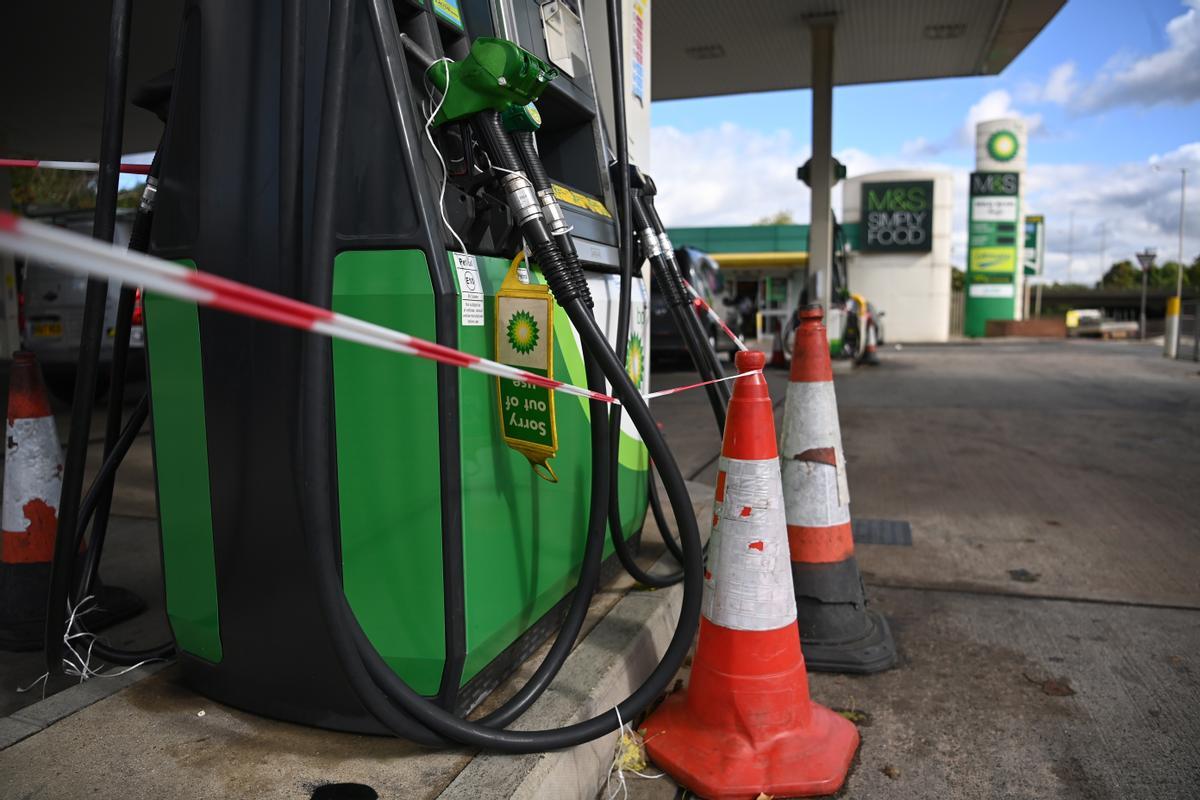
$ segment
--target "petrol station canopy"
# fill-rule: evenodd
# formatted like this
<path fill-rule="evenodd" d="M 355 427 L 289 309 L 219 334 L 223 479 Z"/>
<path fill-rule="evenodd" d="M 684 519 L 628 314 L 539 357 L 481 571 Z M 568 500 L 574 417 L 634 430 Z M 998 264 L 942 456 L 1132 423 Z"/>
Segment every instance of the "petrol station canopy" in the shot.
<path fill-rule="evenodd" d="M 835 29 L 833 76 L 835 86 L 950 77 L 998 74 L 1028 45 L 1064 5 L 1065 0 L 783 0 L 732 2 L 723 0 L 654 0 L 652 7 L 652 97 L 657 100 L 804 88 L 812 86 L 808 26 L 821 18 L 831 18 Z"/>
<path fill-rule="evenodd" d="M 843 85 L 998 73 L 1017 56 L 1061 8 L 1063 0 L 755 0 L 651 0 L 652 96 L 657 100 L 810 87 L 811 83 L 808 25 L 821 16 L 835 15 L 834 84 Z M 43 0 L 10 4 L 1 41 L 10 73 L 0 111 L 0 152 L 10 157 L 95 159 L 98 149 L 110 3 Z M 173 66 L 182 0 L 134 2 L 128 86 L 131 90 Z M 125 152 L 154 149 L 162 125 L 148 112 L 132 109 L 126 118 Z"/>

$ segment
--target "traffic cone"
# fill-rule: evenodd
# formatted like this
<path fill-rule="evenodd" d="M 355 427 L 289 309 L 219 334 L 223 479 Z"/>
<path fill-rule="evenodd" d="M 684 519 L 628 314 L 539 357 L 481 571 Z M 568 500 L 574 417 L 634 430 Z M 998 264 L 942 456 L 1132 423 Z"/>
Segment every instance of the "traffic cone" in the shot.
<path fill-rule="evenodd" d="M 784 350 L 783 335 L 783 330 L 775 331 L 772 344 L 772 356 L 768 365 L 773 368 L 785 368 L 788 366 Z"/>
<path fill-rule="evenodd" d="M 41 371 L 33 353 L 17 352 L 13 357 L 10 375 L 0 548 L 0 650 L 26 650 L 40 647 L 44 631 L 44 614 L 51 562 L 53 555 L 63 469 L 62 454 Z"/>
<path fill-rule="evenodd" d="M 810 700 L 791 583 L 786 569 L 787 539 L 772 407 L 764 376 L 757 374 L 737 379 L 730 402 L 716 486 L 713 526 L 705 575 L 699 638 L 687 690 L 668 697 L 644 724 L 646 748 L 655 762 L 686 788 L 710 800 L 757 797 L 761 793 L 774 796 L 830 795 L 841 788 L 860 739 L 852 722 Z M 762 352 L 744 351 L 735 355 L 738 372 L 763 369 L 766 358 Z"/>
<path fill-rule="evenodd" d="M 864 365 L 877 366 L 880 364 L 877 353 L 877 328 L 868 315 L 867 320 L 866 343 L 864 355 L 862 361 Z"/>
<path fill-rule="evenodd" d="M 0 650 L 23 651 L 41 648 L 44 637 L 46 603 L 55 544 L 63 470 L 62 452 L 42 373 L 33 352 L 14 352 L 10 375 L 0 543 Z M 96 584 L 84 621 L 88 630 L 98 630 L 144 610 L 145 604 L 138 596 L 126 589 Z"/>
<path fill-rule="evenodd" d="M 782 478 L 798 618 L 806 662 L 812 670 L 869 674 L 892 667 L 896 659 L 894 643 L 887 622 L 879 613 L 867 609 L 861 576 L 855 559 L 849 508 L 849 495 L 828 344 L 820 305 L 809 305 L 800 312 L 801 323 L 797 330 L 784 415 L 782 443 Z"/>

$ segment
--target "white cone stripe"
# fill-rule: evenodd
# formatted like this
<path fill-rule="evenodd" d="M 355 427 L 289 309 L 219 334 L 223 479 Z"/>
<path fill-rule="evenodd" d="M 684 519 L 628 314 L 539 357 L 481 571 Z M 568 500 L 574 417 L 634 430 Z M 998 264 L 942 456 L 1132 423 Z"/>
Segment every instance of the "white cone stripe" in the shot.
<path fill-rule="evenodd" d="M 795 456 L 813 449 L 833 448 L 835 452 L 837 505 L 849 507 L 850 498 L 834 386 L 833 382 L 790 382 L 787 391 L 780 453 L 785 484 L 792 486 L 804 481 L 804 472 L 797 466 L 804 463 L 796 460 Z"/>
<path fill-rule="evenodd" d="M 710 540 L 702 608 L 702 612 L 709 621 L 724 628 L 739 630 L 774 630 L 791 624 L 797 619 L 778 461 L 774 460 L 737 460 L 722 456 L 717 469 L 726 473 L 724 500 L 716 507 L 717 521 Z"/>
<path fill-rule="evenodd" d="M 4 470 L 2 518 L 0 524 L 5 532 L 25 532 L 30 524 L 24 512 L 26 504 L 40 498 L 57 513 L 62 484 L 62 460 L 53 416 L 35 418 L 16 419 L 6 425 L 7 443 Z"/>
<path fill-rule="evenodd" d="M 850 522 L 849 504 L 838 503 L 838 469 L 828 464 L 792 461 L 783 463 L 782 476 L 784 496 L 789 498 L 786 509 L 786 521 L 788 525 L 811 527 L 827 527 Z"/>

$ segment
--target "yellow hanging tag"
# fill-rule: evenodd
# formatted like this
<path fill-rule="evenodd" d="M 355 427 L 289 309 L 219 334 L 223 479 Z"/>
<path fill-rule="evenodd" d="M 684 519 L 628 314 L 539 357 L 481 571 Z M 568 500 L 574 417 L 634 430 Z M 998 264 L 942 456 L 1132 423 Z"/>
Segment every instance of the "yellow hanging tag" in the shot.
<path fill-rule="evenodd" d="M 532 283 L 523 250 L 512 262 L 496 298 L 496 361 L 553 379 L 553 325 L 552 300 L 547 286 Z M 536 475 L 555 484 L 559 480 L 548 462 L 558 450 L 555 411 L 555 393 L 545 388 L 510 379 L 496 378 L 502 435 L 507 445 L 526 456 Z"/>

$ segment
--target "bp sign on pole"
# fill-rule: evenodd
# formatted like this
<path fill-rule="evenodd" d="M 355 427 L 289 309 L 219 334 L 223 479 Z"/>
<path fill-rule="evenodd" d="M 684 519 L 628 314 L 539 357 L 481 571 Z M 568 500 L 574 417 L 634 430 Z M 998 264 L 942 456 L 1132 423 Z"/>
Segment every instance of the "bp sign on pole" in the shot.
<path fill-rule="evenodd" d="M 1023 254 L 1026 234 L 1022 209 L 1022 175 L 1026 162 L 1026 135 L 1024 123 L 1018 119 L 1004 119 L 979 123 L 976 133 L 976 171 L 970 177 L 968 227 L 968 243 L 964 331 L 967 336 L 984 336 L 987 320 L 1012 320 L 1020 318 L 1024 267 Z"/>

